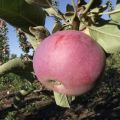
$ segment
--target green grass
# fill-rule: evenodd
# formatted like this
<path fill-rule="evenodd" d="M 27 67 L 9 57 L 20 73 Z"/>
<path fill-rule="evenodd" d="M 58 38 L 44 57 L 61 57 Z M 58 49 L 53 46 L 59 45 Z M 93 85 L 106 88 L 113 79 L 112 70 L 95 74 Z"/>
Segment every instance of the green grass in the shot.
<path fill-rule="evenodd" d="M 10 90 L 14 91 L 12 90 L 17 91 L 22 89 L 26 89 L 30 87 L 31 86 L 37 87 L 35 86 L 37 85 L 33 83 L 32 85 L 29 81 L 25 80 L 27 79 L 22 79 L 21 77 L 11 73 L 9 74 L 4 76 L 0 78 L 0 91 L 1 91 L 5 90 L 9 88 L 9 90 Z"/>

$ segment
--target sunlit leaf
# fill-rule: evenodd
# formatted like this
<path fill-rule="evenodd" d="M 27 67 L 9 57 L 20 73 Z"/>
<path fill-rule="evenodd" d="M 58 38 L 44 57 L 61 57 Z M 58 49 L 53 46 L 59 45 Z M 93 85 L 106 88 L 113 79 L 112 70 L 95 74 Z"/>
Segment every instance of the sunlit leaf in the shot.
<path fill-rule="evenodd" d="M 116 6 L 115 11 L 119 11 L 111 14 L 110 15 L 113 21 L 120 23 L 120 2 L 118 2 Z"/>
<path fill-rule="evenodd" d="M 36 49 L 38 46 L 38 42 L 35 37 L 29 34 L 27 34 L 29 40 L 33 48 Z"/>
<path fill-rule="evenodd" d="M 28 36 L 29 37 L 29 40 L 35 50 L 40 43 L 41 41 L 50 35 L 49 31 L 44 26 L 29 27 L 29 30 L 33 36 L 32 37 L 30 34 Z M 34 37 L 33 37 L 34 36 Z"/>
<path fill-rule="evenodd" d="M 35 27 L 29 27 L 29 31 L 35 36 L 36 40 L 40 42 L 41 41 L 45 38 L 49 36 L 50 34 L 51 33 L 47 30 L 48 29 L 43 26 L 37 26 Z"/>
<path fill-rule="evenodd" d="M 114 53 L 120 51 L 120 30 L 118 26 L 113 23 L 109 23 L 100 27 L 97 27 L 93 26 L 89 28 L 90 33 L 91 37 L 99 43 L 107 53 Z"/>
<path fill-rule="evenodd" d="M 75 97 L 73 96 L 66 96 L 66 95 L 55 92 L 54 93 L 54 97 L 57 105 L 62 106 L 60 107 L 65 107 L 70 108 L 70 105 L 73 100 L 75 100 Z"/>

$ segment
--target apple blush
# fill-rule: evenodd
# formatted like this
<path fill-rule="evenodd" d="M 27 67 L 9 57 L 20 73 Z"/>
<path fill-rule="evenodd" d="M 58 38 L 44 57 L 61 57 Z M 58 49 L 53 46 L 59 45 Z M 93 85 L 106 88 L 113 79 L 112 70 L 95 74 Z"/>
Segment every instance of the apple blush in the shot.
<path fill-rule="evenodd" d="M 35 51 L 33 61 L 33 66 L 35 74 L 40 82 L 47 88 L 56 92 L 61 93 L 67 95 L 74 95 L 74 96 L 83 94 L 87 92 L 92 89 L 95 84 L 99 79 L 104 70 L 106 57 L 104 51 L 98 43 L 90 38 L 89 36 L 84 33 L 80 31 L 72 30 L 63 30 L 65 31 L 60 31 L 53 34 L 43 40 Z"/>

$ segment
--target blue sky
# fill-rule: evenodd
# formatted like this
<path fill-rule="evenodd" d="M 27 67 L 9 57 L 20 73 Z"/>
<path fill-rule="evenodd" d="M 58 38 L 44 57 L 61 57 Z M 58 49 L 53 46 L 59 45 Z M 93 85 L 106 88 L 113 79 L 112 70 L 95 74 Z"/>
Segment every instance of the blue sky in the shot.
<path fill-rule="evenodd" d="M 19 57 L 20 55 L 22 52 L 22 51 L 19 47 L 18 38 L 17 37 L 15 28 L 10 25 L 8 25 L 8 34 L 10 49 L 10 53 L 13 54 L 17 54 Z M 65 8 L 66 4 L 71 3 L 71 0 L 59 0 L 59 8 L 63 13 L 65 11 L 66 7 Z M 53 27 L 53 22 L 54 24 L 53 18 L 49 17 L 47 17 L 45 26 L 46 26 L 49 31 L 51 31 Z M 115 0 L 113 1 L 111 1 L 115 3 L 117 1 Z M 106 16 L 103 17 L 106 18 Z M 78 0 L 74 0 L 76 1 Z"/>

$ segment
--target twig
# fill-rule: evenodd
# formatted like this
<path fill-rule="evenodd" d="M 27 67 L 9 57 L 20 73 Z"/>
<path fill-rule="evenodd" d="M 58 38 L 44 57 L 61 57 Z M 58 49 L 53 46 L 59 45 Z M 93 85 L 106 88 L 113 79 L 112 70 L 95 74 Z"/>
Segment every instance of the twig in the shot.
<path fill-rule="evenodd" d="M 0 101 L 4 99 L 8 99 L 14 97 L 16 97 L 14 96 L 20 92 L 16 92 L 8 94 L 6 92 L 7 96 L 6 94 L 5 96 L 0 98 Z"/>
<path fill-rule="evenodd" d="M 108 12 L 106 12 L 95 14 L 99 16 L 104 15 L 108 15 L 118 13 L 120 12 L 120 9 L 112 11 Z M 87 16 L 90 17 L 94 16 L 94 14 L 93 14 L 89 15 Z"/>
<path fill-rule="evenodd" d="M 5 93 L 8 95 L 4 95 L 6 96 L 0 98 L 0 101 L 5 99 L 9 99 L 16 96 L 16 95 L 20 93 L 20 91 L 16 91 L 18 92 L 14 92 L 9 94 Z M 44 93 L 46 90 L 47 92 L 47 90 L 39 89 L 41 90 L 37 89 L 39 90 L 34 90 L 30 92 L 29 91 L 29 95 L 33 93 L 33 94 L 40 93 Z M 48 92 L 49 92 L 50 91 L 48 91 Z"/>
<path fill-rule="evenodd" d="M 72 0 L 72 3 L 75 13 L 77 12 L 75 1 L 76 0 Z"/>
<path fill-rule="evenodd" d="M 99 13 L 98 15 L 102 15 L 107 14 L 105 15 L 109 14 L 107 15 L 116 13 L 120 12 L 120 8 L 119 10 L 110 11 L 110 12 Z"/>
<path fill-rule="evenodd" d="M 90 0 L 90 1 L 87 5 L 85 11 L 84 10 L 83 14 L 86 14 L 89 10 L 91 6 L 94 1 L 95 0 Z"/>

